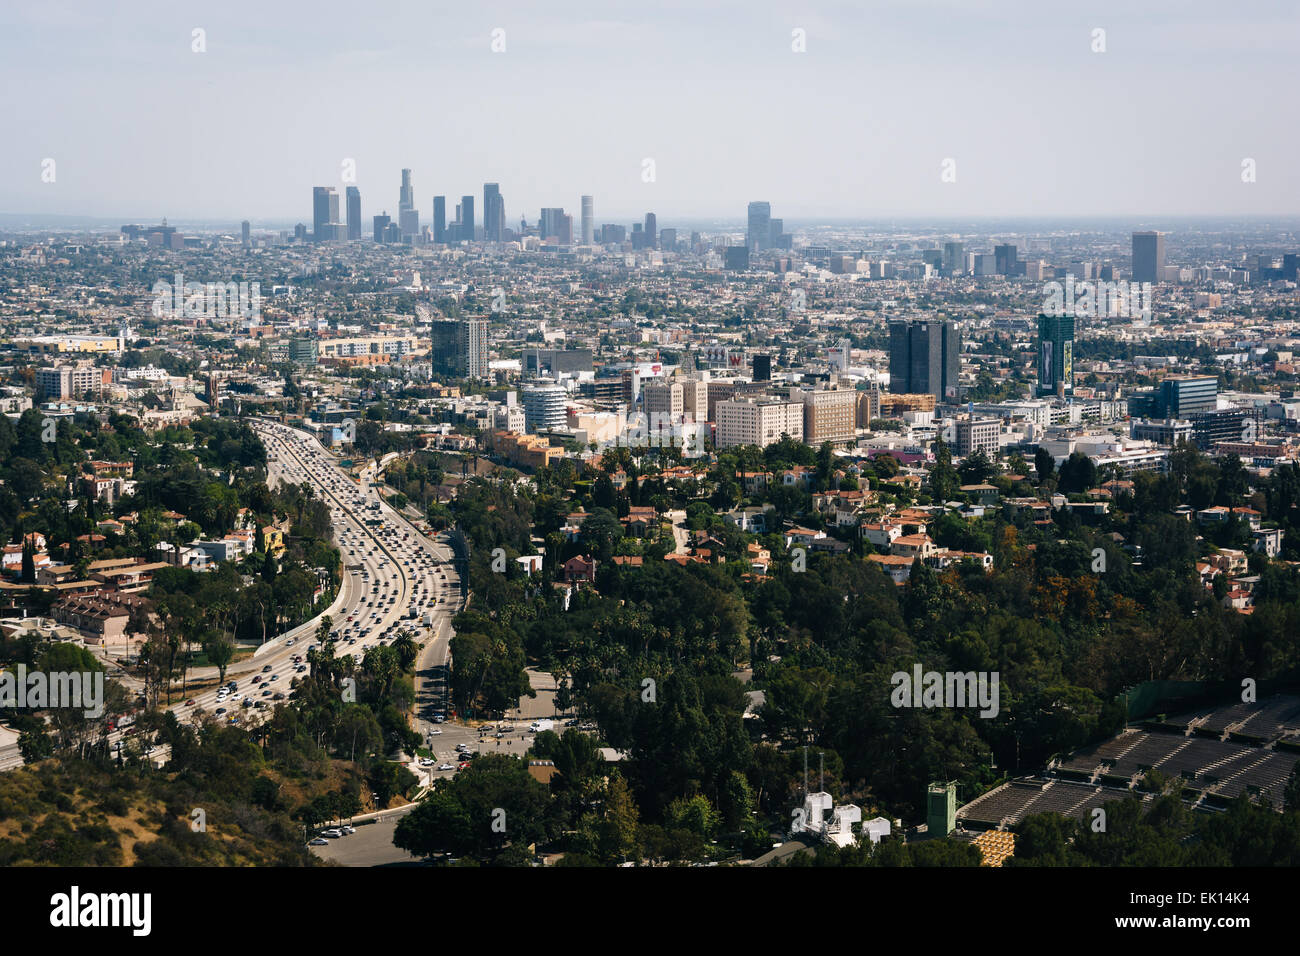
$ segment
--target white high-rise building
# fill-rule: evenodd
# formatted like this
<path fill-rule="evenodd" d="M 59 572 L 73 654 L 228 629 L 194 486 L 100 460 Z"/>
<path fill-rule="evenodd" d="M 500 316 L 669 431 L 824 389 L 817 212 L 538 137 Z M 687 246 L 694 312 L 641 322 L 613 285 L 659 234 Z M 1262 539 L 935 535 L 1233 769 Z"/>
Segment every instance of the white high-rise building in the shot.
<path fill-rule="evenodd" d="M 728 400 L 717 403 L 717 444 L 720 449 L 742 445 L 755 445 L 763 447 L 776 443 L 784 434 L 800 442 L 803 438 L 804 403 L 775 400 Z"/>
<path fill-rule="evenodd" d="M 583 245 L 592 245 L 594 237 L 594 208 L 593 197 L 585 194 L 581 199 L 581 237 Z"/>

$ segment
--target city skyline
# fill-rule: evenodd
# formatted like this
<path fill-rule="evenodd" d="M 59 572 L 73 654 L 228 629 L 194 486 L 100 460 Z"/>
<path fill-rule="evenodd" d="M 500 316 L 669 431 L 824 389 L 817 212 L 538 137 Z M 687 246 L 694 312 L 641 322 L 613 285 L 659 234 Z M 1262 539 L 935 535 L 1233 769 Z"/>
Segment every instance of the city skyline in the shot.
<path fill-rule="evenodd" d="M 582 2 L 544 11 L 507 6 L 490 13 L 413 11 L 407 29 L 394 32 L 385 17 L 349 18 L 346 32 L 333 25 L 343 8 L 328 3 L 307 23 L 295 13 L 236 4 L 195 15 L 148 2 L 111 17 L 89 4 L 73 14 L 14 8 L 0 14 L 0 50 L 13 87 L 56 60 L 67 65 L 43 79 L 41 97 L 13 98 L 3 108 L 14 138 L 0 161 L 0 211 L 13 214 L 302 220 L 297 184 L 355 185 L 376 198 L 388 194 L 399 168 L 414 168 L 416 183 L 501 183 L 510 210 L 577 205 L 581 194 L 601 197 L 602 219 L 620 223 L 653 207 L 664 220 L 728 215 L 760 194 L 792 220 L 829 217 L 1288 215 L 1300 213 L 1300 171 L 1288 162 L 1300 133 L 1238 103 L 1243 85 L 1265 98 L 1284 95 L 1294 74 L 1286 44 L 1297 35 L 1296 12 L 1274 2 L 1221 12 L 1206 1 L 1166 11 L 1137 11 L 1102 2 L 1083 15 L 1012 5 L 936 3 L 890 3 L 869 13 L 829 5 L 805 11 L 734 7 L 605 10 Z M 448 74 L 473 94 L 437 96 L 414 124 L 393 89 L 426 87 Z M 676 66 L 645 82 L 627 64 L 661 56 L 666 49 Z M 212 148 L 233 126 L 256 134 L 257 149 Z M 867 87 L 866 107 L 825 94 L 827 90 Z M 141 142 L 166 142 L 168 148 L 142 160 Z M 599 135 L 554 137 L 554 130 L 599 130 Z M 582 68 L 556 72 L 552 64 L 576 58 Z M 55 180 L 42 181 L 45 160 L 55 161 Z M 354 163 L 355 181 L 342 179 L 345 161 Z M 259 119 L 250 103 L 278 119 Z M 391 204 L 362 209 L 368 218 Z M 949 159 L 956 179 L 942 179 Z"/>

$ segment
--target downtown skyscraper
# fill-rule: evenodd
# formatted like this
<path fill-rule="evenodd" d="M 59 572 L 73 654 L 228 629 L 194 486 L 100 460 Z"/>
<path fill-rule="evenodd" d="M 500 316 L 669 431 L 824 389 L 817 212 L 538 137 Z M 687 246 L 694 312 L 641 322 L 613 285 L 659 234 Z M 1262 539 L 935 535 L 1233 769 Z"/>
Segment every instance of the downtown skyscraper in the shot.
<path fill-rule="evenodd" d="M 313 241 L 318 242 L 328 241 L 337 238 L 335 226 L 339 225 L 339 199 L 334 187 L 318 186 L 313 188 Z"/>
<path fill-rule="evenodd" d="M 461 240 L 470 242 L 475 241 L 476 235 L 474 195 L 464 195 L 462 199 L 460 208 Z"/>
<path fill-rule="evenodd" d="M 433 218 L 432 222 L 433 242 L 438 243 L 443 243 L 447 241 L 446 196 L 438 195 L 433 198 Z"/>
<path fill-rule="evenodd" d="M 594 239 L 594 204 L 592 195 L 583 195 L 581 199 L 581 239 L 583 245 L 591 245 Z"/>
<path fill-rule="evenodd" d="M 345 193 L 346 197 L 346 235 L 348 240 L 360 240 L 362 235 L 361 207 L 359 187 L 353 186 L 348 186 Z"/>
<path fill-rule="evenodd" d="M 484 218 L 484 240 L 488 242 L 499 242 L 503 240 L 505 227 L 504 206 L 498 183 L 484 183 L 484 192 L 483 214 Z M 472 209 L 470 218 L 472 219 Z"/>
<path fill-rule="evenodd" d="M 415 206 L 411 169 L 402 169 L 401 174 L 401 185 L 399 193 L 399 208 L 398 223 L 401 235 L 404 240 L 414 240 L 419 230 L 419 222 L 418 211 Z"/>
<path fill-rule="evenodd" d="M 746 245 L 750 251 L 761 251 L 769 248 L 771 239 L 771 207 L 769 202 L 750 202 L 747 208 L 747 222 Z"/>
<path fill-rule="evenodd" d="M 1148 232 L 1133 232 L 1132 237 L 1132 281 L 1157 283 L 1162 281 L 1165 264 L 1165 250 L 1164 233 L 1150 231 Z"/>

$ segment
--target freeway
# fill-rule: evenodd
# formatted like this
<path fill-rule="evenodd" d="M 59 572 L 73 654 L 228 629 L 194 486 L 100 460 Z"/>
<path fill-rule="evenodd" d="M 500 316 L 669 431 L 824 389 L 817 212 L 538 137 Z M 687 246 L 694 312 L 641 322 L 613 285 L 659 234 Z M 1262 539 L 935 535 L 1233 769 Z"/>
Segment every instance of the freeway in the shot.
<path fill-rule="evenodd" d="M 335 459 L 311 436 L 275 422 L 251 421 L 268 451 L 268 485 L 305 483 L 330 506 L 333 538 L 341 552 L 344 572 L 338 596 L 322 614 L 264 643 L 253 656 L 228 668 L 226 687 L 209 687 L 169 707 L 179 718 L 194 720 L 205 714 L 246 723 L 269 713 L 275 702 L 293 697 L 292 680 L 307 673 L 306 649 L 318 646 L 314 637 L 324 616 L 330 616 L 337 655 L 351 654 L 359 660 L 367 648 L 393 642 L 404 630 L 423 643 L 420 661 L 444 673 L 449 658 L 450 620 L 460 608 L 461 587 L 450 547 L 421 534 L 409 521 L 386 504 L 370 485 L 370 470 L 363 474 L 360 485 L 335 464 Z M 12 769 L 23 762 L 15 745 L 0 751 L 0 770 Z M 433 712 L 445 713 L 445 685 L 436 700 L 422 702 Z M 121 730 L 109 734 L 110 747 L 119 744 L 127 735 Z M 163 747 L 150 755 L 157 761 L 167 756 Z"/>

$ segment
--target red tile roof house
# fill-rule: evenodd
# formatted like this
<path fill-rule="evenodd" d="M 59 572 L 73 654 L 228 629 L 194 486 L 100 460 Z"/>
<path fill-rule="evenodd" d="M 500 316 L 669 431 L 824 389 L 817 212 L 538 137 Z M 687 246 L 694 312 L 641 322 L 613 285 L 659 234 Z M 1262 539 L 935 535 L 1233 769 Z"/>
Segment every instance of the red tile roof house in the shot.
<path fill-rule="evenodd" d="M 597 564 L 596 560 L 580 555 L 567 560 L 562 567 L 562 579 L 567 583 L 571 584 L 594 583 Z"/>

